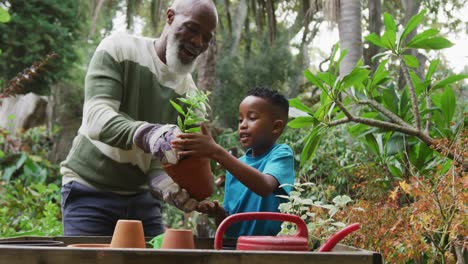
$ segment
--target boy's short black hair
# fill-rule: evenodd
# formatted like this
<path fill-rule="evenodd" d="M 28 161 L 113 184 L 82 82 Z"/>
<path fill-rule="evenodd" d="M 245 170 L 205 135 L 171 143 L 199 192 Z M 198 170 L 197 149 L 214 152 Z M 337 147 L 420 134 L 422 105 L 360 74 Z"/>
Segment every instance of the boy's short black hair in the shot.
<path fill-rule="evenodd" d="M 274 113 L 280 116 L 284 121 L 287 121 L 289 112 L 289 103 L 285 96 L 279 93 L 279 92 L 266 87 L 256 87 L 252 88 L 248 91 L 247 96 L 254 96 L 262 98 L 268 101 L 277 109 L 277 113 Z"/>

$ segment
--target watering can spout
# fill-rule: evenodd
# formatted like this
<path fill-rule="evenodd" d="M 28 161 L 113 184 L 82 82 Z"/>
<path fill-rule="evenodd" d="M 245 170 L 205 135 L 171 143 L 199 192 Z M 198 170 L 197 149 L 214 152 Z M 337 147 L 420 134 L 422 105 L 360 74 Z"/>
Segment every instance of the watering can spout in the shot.
<path fill-rule="evenodd" d="M 358 223 L 354 223 L 344 228 L 333 235 L 326 241 L 322 247 L 320 247 L 319 252 L 329 252 L 345 237 L 349 234 L 359 229 L 360 228 L 360 224 Z"/>

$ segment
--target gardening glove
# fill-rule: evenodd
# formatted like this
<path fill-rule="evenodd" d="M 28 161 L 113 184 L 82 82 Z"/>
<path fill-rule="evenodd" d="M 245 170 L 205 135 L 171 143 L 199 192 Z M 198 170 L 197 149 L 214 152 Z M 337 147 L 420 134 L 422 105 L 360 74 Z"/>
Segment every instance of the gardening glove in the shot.
<path fill-rule="evenodd" d="M 175 125 L 148 124 L 144 124 L 137 129 L 133 138 L 133 142 L 146 153 L 150 153 L 154 156 L 159 159 L 162 164 L 175 164 L 179 161 L 179 156 L 176 149 L 171 149 L 171 141 L 176 138 L 177 135 L 181 133 L 180 129 Z"/>
<path fill-rule="evenodd" d="M 154 172 L 150 173 L 150 181 L 149 185 L 151 194 L 155 197 L 163 200 L 185 212 L 191 212 L 195 210 L 198 205 L 198 203 L 195 199 L 191 198 L 189 194 L 186 190 L 182 188 L 176 183 L 168 175 L 161 171 Z"/>

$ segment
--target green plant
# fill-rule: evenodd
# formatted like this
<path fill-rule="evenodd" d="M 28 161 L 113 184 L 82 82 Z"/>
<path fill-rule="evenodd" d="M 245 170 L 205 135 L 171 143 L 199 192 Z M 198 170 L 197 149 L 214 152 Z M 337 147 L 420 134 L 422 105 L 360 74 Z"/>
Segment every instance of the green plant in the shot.
<path fill-rule="evenodd" d="M 59 186 L 55 184 L 51 184 L 35 183 L 28 186 L 24 186 L 23 182 L 18 180 L 7 182 L 3 182 L 0 186 L 0 237 L 23 236 L 54 236 L 63 234 L 61 220 L 61 214 L 59 202 L 60 198 Z"/>
<path fill-rule="evenodd" d="M 398 263 L 448 263 L 454 261 L 455 252 L 466 237 L 466 223 L 464 219 L 466 198 L 466 140 L 465 117 L 460 109 L 460 103 L 455 94 L 455 83 L 468 77 L 466 74 L 451 74 L 440 80 L 440 74 L 436 72 L 440 61 L 436 59 L 425 65 L 425 73 L 418 76 L 419 61 L 407 51 L 418 49 L 435 50 L 451 47 L 452 43 L 439 35 L 439 30 L 427 29 L 411 38 L 407 38 L 425 16 L 423 10 L 399 30 L 391 15 L 384 14 L 385 31 L 381 37 L 371 34 L 365 38 L 385 51 L 375 57 L 382 60 L 374 73 L 360 62 L 350 73 L 344 76 L 338 76 L 338 68 L 347 51 L 339 53 L 337 47 L 333 50 L 328 71 L 315 73 L 305 70 L 305 76 L 310 82 L 321 90 L 320 105 L 313 109 L 293 98 L 290 104 L 308 114 L 295 119 L 288 124 L 292 128 L 313 127 L 305 138 L 305 144 L 301 158 L 301 166 L 307 163 L 316 152 L 323 136 L 333 127 L 345 124 L 351 136 L 362 141 L 374 156 L 376 163 L 371 170 L 368 165 L 360 168 L 364 180 L 360 184 L 360 190 L 366 190 L 370 184 L 384 183 L 378 196 L 360 193 L 356 203 L 365 210 L 351 218 L 371 227 L 365 229 L 355 245 L 383 252 L 385 258 Z M 398 73 L 401 68 L 406 85 L 400 88 L 398 84 Z M 381 172 L 371 174 L 377 167 Z"/>
<path fill-rule="evenodd" d="M 8 7 L 8 11 L 11 15 L 11 19 L 8 24 L 4 24 L 0 23 L 0 41 L 3 51 L 0 57 L 0 79 L 4 81 L 11 79 L 19 72 L 26 67 L 41 58 L 45 55 L 53 51 L 60 55 L 59 59 L 52 62 L 50 66 L 51 71 L 41 76 L 25 86 L 25 93 L 31 91 L 38 93 L 48 93 L 50 85 L 56 81 L 66 79 L 72 75 L 75 71 L 80 71 L 81 64 L 75 64 L 78 58 L 77 49 L 74 44 L 80 39 L 82 39 L 80 35 L 86 23 L 76 23 L 76 21 L 82 19 L 85 15 L 79 2 L 67 0 L 68 1 L 38 0 L 25 1 L 11 0 L 0 0 L 0 5 Z M 29 33 L 25 35 L 21 35 L 25 32 Z"/>
<path fill-rule="evenodd" d="M 14 180 L 18 179 L 26 186 L 36 183 L 54 183 L 59 184 L 60 178 L 58 164 L 53 164 L 46 158 L 51 150 L 52 144 L 45 127 L 41 126 L 30 129 L 17 135 L 11 135 L 8 131 L 0 129 L 0 180 L 7 183 Z"/>
<path fill-rule="evenodd" d="M 457 81 L 468 78 L 467 74 L 452 75 L 440 81 L 432 80 L 440 60 L 431 61 L 424 79 L 420 79 L 413 69 L 418 66 L 418 61 L 414 56 L 405 54 L 407 50 L 420 48 L 429 50 L 446 48 L 454 45 L 443 37 L 438 36 L 438 29 L 428 29 L 407 40 L 408 34 L 423 20 L 424 11 L 411 19 L 397 39 L 396 26 L 391 15 L 385 14 L 385 32 L 381 38 L 372 33 L 365 39 L 387 50 L 377 56 L 384 59 L 373 74 L 360 61 L 347 76 L 338 77 L 339 64 L 347 52 L 343 50 L 337 57 L 338 51 L 336 47 L 331 57 L 329 71 L 314 74 L 307 69 L 304 76 L 314 85 L 321 89 L 320 107 L 315 111 L 303 104 L 297 99 L 290 100 L 291 106 L 306 112 L 308 116 L 298 117 L 289 123 L 289 127 L 298 128 L 312 126 L 313 128 L 306 138 L 304 150 L 301 157 L 301 165 L 315 153 L 322 136 L 329 127 L 350 123 L 358 124 L 349 129 L 351 133 L 364 139 L 371 151 L 389 156 L 407 150 L 414 153 L 408 155 L 413 163 L 427 163 L 432 151 L 429 147 L 433 145 L 435 137 L 446 137 L 452 140 L 464 125 L 462 119 L 456 119 L 456 98 L 454 92 L 450 86 Z M 406 85 L 405 89 L 398 89 L 396 83 L 397 77 L 391 76 L 387 65 L 393 57 L 397 59 L 394 63 L 398 63 L 404 74 Z M 388 166 L 393 175 L 402 176 L 404 164 L 400 166 Z M 435 150 L 453 159 L 454 155 L 449 146 Z"/>
<path fill-rule="evenodd" d="M 1 7 L 0 8 L 0 23 L 7 23 L 11 18 L 8 12 L 8 11 Z M 0 56 L 2 52 L 0 48 Z"/>
<path fill-rule="evenodd" d="M 199 124 L 208 121 L 207 116 L 208 116 L 207 111 L 209 111 L 210 107 L 208 103 L 209 99 L 209 92 L 204 92 L 198 89 L 197 89 L 191 94 L 187 94 L 185 98 L 178 98 L 181 104 L 179 104 L 172 100 L 170 100 L 171 105 L 175 108 L 178 113 L 180 114 L 177 119 L 177 123 L 181 131 L 187 133 L 195 132 L 199 132 L 200 130 Z"/>
<path fill-rule="evenodd" d="M 310 248 L 315 248 L 326 240 L 330 236 L 345 226 L 344 220 L 339 220 L 335 217 L 339 211 L 350 210 L 349 203 L 352 202 L 351 198 L 345 195 L 339 196 L 335 196 L 330 203 L 326 193 L 330 190 L 324 190 L 313 183 L 296 183 L 292 186 L 294 190 L 290 192 L 288 196 L 282 195 L 277 196 L 288 201 L 279 205 L 279 209 L 281 213 L 293 214 L 301 217 L 306 222 L 309 235 L 309 244 Z M 282 229 L 279 234 L 294 234 L 297 228 L 289 223 L 283 222 Z"/>

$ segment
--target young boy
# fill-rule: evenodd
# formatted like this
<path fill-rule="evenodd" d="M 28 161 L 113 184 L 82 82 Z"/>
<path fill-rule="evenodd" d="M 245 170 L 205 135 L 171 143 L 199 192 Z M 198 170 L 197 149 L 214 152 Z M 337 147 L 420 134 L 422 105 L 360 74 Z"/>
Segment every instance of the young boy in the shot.
<path fill-rule="evenodd" d="M 289 105 L 287 99 L 277 92 L 264 88 L 253 88 L 241 103 L 239 109 L 239 117 L 238 132 L 242 147 L 246 149 L 246 154 L 238 159 L 233 156 L 214 141 L 205 125 L 201 124 L 202 134 L 182 134 L 172 141 L 172 146 L 179 150 L 179 155 L 184 156 L 190 155 L 207 157 L 221 164 L 227 170 L 223 208 L 216 202 L 201 202 L 196 210 L 215 218 L 217 225 L 229 215 L 244 212 L 258 212 L 262 211 L 277 212 L 280 200 L 276 195 L 289 193 L 290 187 L 278 188 L 283 184 L 294 184 L 294 160 L 291 148 L 284 144 L 276 144 L 276 141 L 283 131 L 287 123 Z M 276 235 L 280 230 L 281 222 L 275 221 L 244 221 L 232 225 L 226 232 L 227 236 L 234 237 L 249 235 Z"/>

